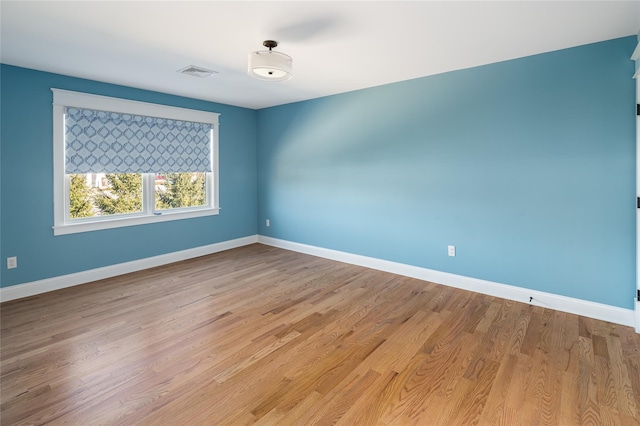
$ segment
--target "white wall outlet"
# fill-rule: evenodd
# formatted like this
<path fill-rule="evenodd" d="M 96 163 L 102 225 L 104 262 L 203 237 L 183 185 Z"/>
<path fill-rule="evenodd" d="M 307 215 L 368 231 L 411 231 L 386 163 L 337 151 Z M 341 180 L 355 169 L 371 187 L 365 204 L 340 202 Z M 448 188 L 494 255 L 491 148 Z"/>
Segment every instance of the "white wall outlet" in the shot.
<path fill-rule="evenodd" d="M 455 257 L 456 255 L 456 250 L 455 246 L 449 245 L 448 248 L 448 256 Z"/>
<path fill-rule="evenodd" d="M 14 257 L 8 257 L 7 260 L 7 269 L 12 269 L 17 268 L 17 256 L 12 256 Z"/>
<path fill-rule="evenodd" d="M 266 222 L 266 227 L 270 227 L 270 221 L 271 220 L 267 219 L 266 220 L 265 224 Z"/>

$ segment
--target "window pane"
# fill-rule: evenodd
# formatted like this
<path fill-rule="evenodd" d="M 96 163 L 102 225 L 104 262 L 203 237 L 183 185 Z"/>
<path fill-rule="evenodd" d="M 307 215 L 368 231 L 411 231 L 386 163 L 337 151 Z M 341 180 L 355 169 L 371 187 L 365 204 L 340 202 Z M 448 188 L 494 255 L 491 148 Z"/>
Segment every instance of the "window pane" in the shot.
<path fill-rule="evenodd" d="M 142 174 L 117 174 L 89 173 L 87 174 L 71 174 L 69 190 L 69 215 L 71 219 L 142 212 Z"/>
<path fill-rule="evenodd" d="M 206 206 L 206 173 L 202 172 L 186 172 L 184 173 L 157 173 L 155 177 L 155 206 L 156 210 L 190 207 Z"/>
<path fill-rule="evenodd" d="M 96 215 L 95 207 L 93 203 L 94 193 L 90 183 L 90 174 L 70 174 L 69 207 L 69 214 L 72 219 L 78 218 L 91 217 Z"/>

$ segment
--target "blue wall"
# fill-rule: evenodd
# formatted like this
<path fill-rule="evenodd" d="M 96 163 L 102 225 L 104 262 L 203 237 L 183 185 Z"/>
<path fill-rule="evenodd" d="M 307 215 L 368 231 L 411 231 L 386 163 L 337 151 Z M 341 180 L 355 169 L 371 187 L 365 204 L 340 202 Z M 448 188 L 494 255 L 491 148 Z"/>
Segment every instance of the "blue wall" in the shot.
<path fill-rule="evenodd" d="M 614 40 L 258 111 L 258 231 L 262 235 L 379 258 L 631 309 L 635 286 L 635 94 L 631 56 L 636 41 L 634 36 Z M 447 245 L 457 245 L 457 257 L 447 257 Z M 263 225 L 268 217 L 271 227 Z"/>
<path fill-rule="evenodd" d="M 124 262 L 246 236 L 259 234 L 632 309 L 635 282 L 635 132 L 633 63 L 628 59 L 636 43 L 634 36 L 625 38 L 258 111 L 3 65 L 0 69 L 0 150 L 1 286 L 8 286 Z M 53 237 L 52 144 L 52 87 L 221 113 L 220 142 L 220 215 L 216 216 Z M 18 255 L 19 268 L 7 271 L 5 258 Z M 447 257 L 447 245 L 457 245 L 457 257 Z M 263 226 L 268 217 L 272 227 Z"/>
<path fill-rule="evenodd" d="M 0 70 L 0 101 L 2 110 L 0 127 L 1 173 L 2 190 L 1 195 L 1 283 L 3 287 L 158 255 L 256 234 L 257 189 L 256 176 L 256 111 L 208 102 L 3 65 Z M 220 215 L 206 217 L 53 237 L 53 224 L 52 95 L 51 88 L 57 88 L 221 113 L 220 122 Z M 7 270 L 5 259 L 9 256 L 18 256 L 18 269 Z"/>

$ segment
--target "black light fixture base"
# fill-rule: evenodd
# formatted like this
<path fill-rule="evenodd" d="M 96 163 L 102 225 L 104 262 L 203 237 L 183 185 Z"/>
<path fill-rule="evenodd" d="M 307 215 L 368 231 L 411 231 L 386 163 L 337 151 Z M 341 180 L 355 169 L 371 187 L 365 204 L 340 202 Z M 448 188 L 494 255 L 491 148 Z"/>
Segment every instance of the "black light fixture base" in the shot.
<path fill-rule="evenodd" d="M 269 48 L 270 51 L 273 48 L 277 47 L 278 43 L 276 41 L 270 40 L 265 40 L 262 45 Z"/>

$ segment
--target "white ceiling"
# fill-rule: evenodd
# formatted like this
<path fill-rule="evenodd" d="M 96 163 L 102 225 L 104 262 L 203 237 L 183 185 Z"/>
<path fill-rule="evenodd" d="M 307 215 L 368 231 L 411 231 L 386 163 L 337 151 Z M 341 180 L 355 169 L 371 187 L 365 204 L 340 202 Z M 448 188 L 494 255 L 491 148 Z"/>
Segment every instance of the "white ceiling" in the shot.
<path fill-rule="evenodd" d="M 4 1 L 0 2 L 1 62 L 13 65 L 251 108 L 261 108 L 344 92 L 636 34 L 640 31 L 640 1 L 388 1 L 376 2 L 354 1 L 225 2 L 217 1 Z M 264 39 L 274 39 L 280 43 L 276 49 L 293 57 L 294 78 L 286 82 L 266 82 L 253 79 L 246 74 L 247 56 L 250 51 L 263 50 L 262 43 Z M 200 79 L 175 72 L 190 64 L 219 71 L 214 77 Z"/>

